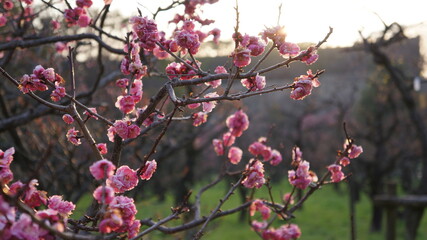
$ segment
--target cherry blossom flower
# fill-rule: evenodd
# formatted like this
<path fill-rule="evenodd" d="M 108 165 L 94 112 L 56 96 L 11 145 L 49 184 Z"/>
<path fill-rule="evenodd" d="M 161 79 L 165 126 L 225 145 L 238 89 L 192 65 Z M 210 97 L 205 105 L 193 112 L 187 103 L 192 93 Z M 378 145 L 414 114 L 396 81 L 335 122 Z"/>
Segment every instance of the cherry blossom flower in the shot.
<path fill-rule="evenodd" d="M 306 189 L 310 183 L 314 180 L 312 175 L 309 171 L 310 163 L 304 160 L 302 161 L 301 161 L 296 171 L 294 170 L 289 170 L 288 173 L 288 179 L 291 185 L 295 186 L 298 188 L 302 189 Z"/>
<path fill-rule="evenodd" d="M 247 130 L 249 126 L 249 122 L 248 117 L 243 111 L 244 110 L 239 110 L 232 115 L 230 115 L 226 120 L 226 124 L 229 129 L 231 134 L 236 137 L 240 137 L 243 133 L 243 131 Z"/>
<path fill-rule="evenodd" d="M 245 177 L 242 182 L 243 185 L 248 188 L 260 188 L 265 182 L 264 175 L 264 171 L 263 164 L 259 161 L 255 159 L 251 159 L 249 163 L 246 166 L 245 173 Z"/>
<path fill-rule="evenodd" d="M 15 152 L 15 151 L 14 147 L 12 147 L 3 152 L 0 148 L 0 167 L 2 167 L 9 166 L 13 160 L 13 155 Z"/>
<path fill-rule="evenodd" d="M 219 39 L 221 34 L 221 30 L 217 28 L 215 28 L 208 32 L 208 35 L 212 35 L 213 37 L 213 41 L 215 44 L 219 44 Z"/>
<path fill-rule="evenodd" d="M 205 85 L 210 86 L 215 89 L 216 88 L 220 86 L 222 82 L 222 79 L 219 79 L 217 80 L 206 82 L 205 81 Z M 221 73 L 227 73 L 227 70 L 222 66 L 217 66 L 215 70 L 213 71 L 218 74 Z"/>
<path fill-rule="evenodd" d="M 114 198 L 115 196 L 114 190 L 112 187 L 108 186 L 98 186 L 93 193 L 93 195 L 94 199 L 98 201 L 98 203 L 110 204 Z"/>
<path fill-rule="evenodd" d="M 150 161 L 148 161 L 146 162 L 144 167 L 141 172 L 140 177 L 143 180 L 150 180 L 152 176 L 156 170 L 157 168 L 157 163 L 154 159 Z"/>
<path fill-rule="evenodd" d="M 261 36 L 264 41 L 267 42 L 269 38 L 271 40 L 278 46 L 282 45 L 285 42 L 286 34 L 283 26 L 275 26 L 277 27 L 268 28 L 262 32 Z"/>
<path fill-rule="evenodd" d="M 5 17 L 4 15 L 0 13 L 0 27 L 2 27 L 6 25 L 7 21 L 6 15 Z"/>
<path fill-rule="evenodd" d="M 3 3 L 3 8 L 7 11 L 11 10 L 14 6 L 13 2 L 9 0 L 4 0 Z"/>
<path fill-rule="evenodd" d="M 300 51 L 300 49 L 298 45 L 294 43 L 286 42 L 284 42 L 284 43 L 280 45 L 279 50 L 280 54 L 281 54 L 284 56 L 292 57 L 298 55 Z"/>
<path fill-rule="evenodd" d="M 257 75 L 254 77 L 252 77 L 244 79 L 241 80 L 242 85 L 251 91 L 257 91 L 261 90 L 265 88 L 266 82 L 265 78 L 266 77 Z"/>
<path fill-rule="evenodd" d="M 135 109 L 135 102 L 133 96 L 127 95 L 123 96 L 118 96 L 115 106 L 120 109 L 123 113 L 127 114 L 131 112 Z"/>
<path fill-rule="evenodd" d="M 193 126 L 197 127 L 198 126 L 199 126 L 204 123 L 206 123 L 207 119 L 207 115 L 208 116 L 205 112 L 197 112 L 192 115 L 193 122 Z"/>
<path fill-rule="evenodd" d="M 120 78 L 122 79 L 118 79 L 116 82 L 116 86 L 118 86 L 120 88 L 127 88 L 127 87 L 129 83 L 129 79 L 125 78 Z"/>
<path fill-rule="evenodd" d="M 48 68 L 44 70 L 41 75 L 42 75 L 44 79 L 51 82 L 55 82 L 56 78 L 56 76 L 53 68 Z"/>
<path fill-rule="evenodd" d="M 240 148 L 234 146 L 229 149 L 228 156 L 229 159 L 232 164 L 238 164 L 240 161 L 242 157 L 243 152 L 242 151 Z"/>
<path fill-rule="evenodd" d="M 251 58 L 250 56 L 251 50 L 240 46 L 241 47 L 236 48 L 232 54 L 231 56 L 233 57 L 233 62 L 236 67 L 244 67 L 250 64 L 251 62 Z"/>
<path fill-rule="evenodd" d="M 97 144 L 96 145 L 96 146 L 101 155 L 107 154 L 107 152 L 108 152 L 106 143 L 99 143 Z"/>
<path fill-rule="evenodd" d="M 256 211 L 260 212 L 263 220 L 266 220 L 271 217 L 270 216 L 271 211 L 269 207 L 263 203 L 263 201 L 259 199 L 257 199 L 253 201 L 249 208 L 250 216 L 254 216 Z"/>
<path fill-rule="evenodd" d="M 272 166 L 276 166 L 282 161 L 282 157 L 280 152 L 274 149 L 274 150 L 271 151 L 271 154 L 270 163 Z"/>
<path fill-rule="evenodd" d="M 112 209 L 114 210 L 109 210 L 105 215 L 104 213 L 104 217 L 101 221 L 98 226 L 100 232 L 105 234 L 110 233 L 119 229 L 123 224 L 123 220 L 121 216 L 120 211 L 116 209 Z"/>
<path fill-rule="evenodd" d="M 302 158 L 302 152 L 299 147 L 295 146 L 294 148 L 293 146 L 292 153 L 292 161 L 291 165 L 294 166 L 298 166 L 303 159 Z"/>
<path fill-rule="evenodd" d="M 244 46 L 248 49 L 250 50 L 250 55 L 253 56 L 258 56 L 262 54 L 264 52 L 265 48 L 265 44 L 260 41 L 258 37 L 245 35 L 241 43 Z"/>
<path fill-rule="evenodd" d="M 60 23 L 59 22 L 55 20 L 51 20 L 51 22 L 50 22 L 53 29 L 56 30 L 60 28 Z"/>
<path fill-rule="evenodd" d="M 136 171 L 130 168 L 126 165 L 122 165 L 124 166 L 119 167 L 114 175 L 110 176 L 107 180 L 107 184 L 113 188 L 116 193 L 122 193 L 126 191 L 128 191 L 134 188 L 138 183 L 138 179 Z"/>
<path fill-rule="evenodd" d="M 353 144 L 350 149 L 349 152 L 348 157 L 351 159 L 357 158 L 363 151 L 363 148 L 360 146 L 355 145 Z"/>
<path fill-rule="evenodd" d="M 23 92 L 25 94 L 29 92 L 30 91 L 37 91 L 35 90 L 42 91 L 46 91 L 48 88 L 46 84 L 42 83 L 42 81 L 38 78 L 35 76 L 30 76 L 26 74 L 20 79 L 20 84 L 18 87 L 22 93 Z"/>
<path fill-rule="evenodd" d="M 137 35 L 139 39 L 141 47 L 150 51 L 152 51 L 156 46 L 156 41 L 158 41 L 160 37 L 157 29 L 157 25 L 154 21 L 149 19 L 146 17 L 132 17 L 130 21 L 133 30 Z"/>
<path fill-rule="evenodd" d="M 190 109 L 194 109 L 197 108 L 202 104 L 200 103 L 191 103 L 193 104 L 189 104 L 186 106 Z M 196 99 L 198 99 L 197 97 Z"/>
<path fill-rule="evenodd" d="M 76 207 L 73 203 L 68 201 L 64 201 L 62 198 L 62 196 L 56 195 L 52 195 L 48 200 L 48 208 L 58 211 L 59 213 L 64 214 L 68 216 L 72 214 L 72 212 L 75 208 Z"/>
<path fill-rule="evenodd" d="M 38 218 L 42 220 L 48 225 L 49 225 L 57 231 L 60 232 L 64 232 L 65 228 L 63 219 L 60 217 L 58 211 L 51 209 L 44 209 L 46 210 L 37 211 L 35 215 Z M 49 231 L 43 228 L 40 228 L 39 237 L 39 239 L 54 239 L 55 235 Z"/>
<path fill-rule="evenodd" d="M 76 131 L 74 127 L 70 129 L 67 132 L 66 136 L 68 141 L 72 143 L 72 144 L 77 146 L 81 144 L 80 138 L 79 138 L 77 134 L 78 134 L 79 131 L 77 129 Z"/>
<path fill-rule="evenodd" d="M 315 78 L 310 69 L 308 72 L 307 70 L 307 75 L 301 75 L 298 77 L 294 79 L 293 88 L 290 97 L 295 100 L 301 100 L 305 98 L 306 96 L 310 95 L 313 88 L 313 87 L 317 87 L 320 86 L 320 83 L 316 77 Z"/>
<path fill-rule="evenodd" d="M 57 53 L 62 53 L 67 47 L 67 43 L 61 42 L 56 42 L 55 45 L 55 49 Z"/>
<path fill-rule="evenodd" d="M 10 234 L 14 237 L 18 239 L 33 240 L 38 240 L 39 238 L 39 232 L 40 230 L 37 224 L 33 222 L 31 218 L 28 214 L 24 213 L 22 213 L 19 217 L 19 219 L 13 223 L 10 229 Z"/>
<path fill-rule="evenodd" d="M 55 90 L 53 90 L 50 96 L 51 96 L 52 101 L 57 102 L 61 100 L 61 98 L 65 97 L 66 93 L 65 89 L 64 87 L 56 86 Z"/>
<path fill-rule="evenodd" d="M 216 107 L 217 101 L 210 101 L 208 102 L 204 102 L 202 103 L 203 111 L 207 113 L 212 112 L 212 110 Z M 219 97 L 219 96 L 216 92 L 212 92 L 205 95 L 204 98 L 212 98 Z"/>
<path fill-rule="evenodd" d="M 110 177 L 114 174 L 114 169 L 115 171 L 116 167 L 113 163 L 106 159 L 103 159 L 96 162 L 89 167 L 89 169 L 93 177 L 97 180 L 106 179 Z"/>
<path fill-rule="evenodd" d="M 251 226 L 254 231 L 259 232 L 260 232 L 265 229 L 268 225 L 269 224 L 265 221 L 259 222 L 255 220 L 254 219 L 251 223 Z"/>
<path fill-rule="evenodd" d="M 315 48 L 316 47 L 311 46 L 306 50 L 302 51 L 301 54 L 308 54 L 302 58 L 301 61 L 307 63 L 305 64 L 310 65 L 317 61 L 317 60 L 319 56 L 316 52 L 317 52 Z"/>
<path fill-rule="evenodd" d="M 84 8 L 88 8 L 94 3 L 90 0 L 76 0 L 76 5 L 79 7 Z"/>
<path fill-rule="evenodd" d="M 346 166 L 350 164 L 350 159 L 347 157 L 341 157 L 339 160 L 339 162 L 341 165 L 345 167 Z"/>
<path fill-rule="evenodd" d="M 200 42 L 199 37 L 196 33 L 184 30 L 182 31 L 180 31 L 176 32 L 175 36 L 175 40 L 180 47 L 184 49 L 188 49 L 188 51 L 192 54 L 196 54 L 198 51 L 200 46 Z"/>
<path fill-rule="evenodd" d="M 331 178 L 332 182 L 336 183 L 342 181 L 345 177 L 344 173 L 341 171 L 342 167 L 341 166 L 336 164 L 332 164 L 327 167 L 328 170 L 331 174 Z"/>
<path fill-rule="evenodd" d="M 232 135 L 231 132 L 226 132 L 228 133 L 224 133 L 222 138 L 224 146 L 227 147 L 229 147 L 234 144 L 235 140 L 235 136 Z"/>
<path fill-rule="evenodd" d="M 0 169 L 0 183 L 2 184 L 6 184 L 10 183 L 13 179 L 14 175 L 9 166 L 2 166 Z"/>
<path fill-rule="evenodd" d="M 223 141 L 218 139 L 213 139 L 212 143 L 214 147 L 214 150 L 218 156 L 220 156 L 224 154 L 224 148 Z"/>
<path fill-rule="evenodd" d="M 108 136 L 110 141 L 114 143 L 114 134 L 115 134 L 119 135 L 122 139 L 126 140 L 127 139 L 136 138 L 140 133 L 140 128 L 136 125 L 127 120 L 116 120 L 113 126 L 111 126 L 108 130 Z"/>

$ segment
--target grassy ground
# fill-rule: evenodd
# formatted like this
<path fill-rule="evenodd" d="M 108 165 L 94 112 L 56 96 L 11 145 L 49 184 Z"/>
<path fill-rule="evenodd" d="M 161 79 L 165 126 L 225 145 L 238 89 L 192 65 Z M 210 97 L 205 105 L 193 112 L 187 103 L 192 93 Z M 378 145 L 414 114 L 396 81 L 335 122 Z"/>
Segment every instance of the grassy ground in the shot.
<path fill-rule="evenodd" d="M 302 234 L 300 239 L 307 240 L 335 240 L 350 239 L 349 206 L 348 193 L 345 188 L 345 184 L 341 184 L 341 191 L 335 191 L 332 185 L 326 186 L 322 189 L 316 192 L 307 201 L 303 208 L 295 213 L 296 219 L 292 220 L 301 228 Z M 223 218 L 217 219 L 211 222 L 206 231 L 204 239 L 208 240 L 227 239 L 241 239 L 250 240 L 259 238 L 248 226 L 247 221 L 239 222 L 237 213 Z M 385 238 L 384 231 L 377 233 L 371 233 L 369 230 L 370 214 L 370 205 L 368 199 L 362 195 L 362 200 L 356 204 L 356 229 L 357 239 L 364 240 L 381 240 Z M 153 199 L 137 203 L 138 212 L 137 218 L 147 218 L 151 217 L 155 220 L 165 217 L 170 214 L 170 210 L 172 199 L 167 199 L 167 201 L 160 203 Z M 207 214 L 218 202 L 218 198 L 225 194 L 226 189 L 224 184 L 220 184 L 206 192 L 203 196 L 202 202 L 204 203 L 202 213 Z M 184 234 L 169 235 L 155 232 L 143 239 L 188 239 Z M 273 195 L 278 201 L 281 193 L 289 192 L 290 188 L 288 183 L 278 184 L 273 187 Z M 420 229 L 419 237 L 416 239 L 422 240 L 427 239 L 427 217 L 424 216 Z M 239 199 L 237 195 L 233 195 L 230 199 L 221 209 L 226 210 L 238 205 Z M 404 239 L 403 222 L 399 221 L 397 230 L 398 234 L 398 239 Z M 260 196 L 267 196 L 266 188 L 264 187 L 255 195 Z M 179 219 L 178 222 L 172 222 L 166 225 L 173 226 L 179 223 Z M 82 202 L 87 202 L 87 199 L 83 199 Z M 197 192 L 198 188 L 194 188 L 195 192 Z"/>

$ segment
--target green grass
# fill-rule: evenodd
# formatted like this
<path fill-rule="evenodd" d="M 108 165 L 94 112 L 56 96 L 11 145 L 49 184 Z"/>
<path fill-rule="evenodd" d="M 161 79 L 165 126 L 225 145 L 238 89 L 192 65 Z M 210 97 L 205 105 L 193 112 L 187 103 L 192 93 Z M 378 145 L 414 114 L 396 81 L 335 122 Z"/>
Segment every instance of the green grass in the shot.
<path fill-rule="evenodd" d="M 322 189 L 314 193 L 306 202 L 302 209 L 295 212 L 296 218 L 291 221 L 299 225 L 302 232 L 301 240 L 335 240 L 350 239 L 349 201 L 348 196 L 348 192 L 345 188 L 345 184 L 342 184 L 340 191 L 335 191 L 332 185 L 326 186 Z M 208 225 L 203 239 L 209 240 L 226 239 L 241 239 L 250 240 L 259 238 L 248 226 L 247 221 L 241 222 L 238 220 L 239 214 L 234 214 L 214 220 Z M 384 229 L 381 233 L 371 233 L 369 229 L 370 225 L 370 202 L 363 194 L 361 199 L 356 206 L 356 229 L 357 239 L 364 240 L 380 240 L 385 239 Z M 145 200 L 137 204 L 138 213 L 136 218 L 153 218 L 153 220 L 157 220 L 167 216 L 171 213 L 170 209 L 173 201 L 171 197 L 164 202 L 160 203 L 154 199 Z M 216 206 L 219 198 L 225 195 L 226 189 L 224 184 L 220 184 L 204 193 L 202 200 L 202 214 L 206 215 Z M 158 232 L 154 232 L 143 239 L 187 239 L 183 233 L 171 235 L 166 235 Z M 289 183 L 285 183 L 281 184 L 277 184 L 273 186 L 273 195 L 277 202 L 281 194 L 290 191 Z M 222 210 L 226 210 L 234 207 L 239 204 L 239 198 L 236 193 L 223 205 Z M 418 240 L 427 239 L 427 218 L 425 215 L 419 231 Z M 402 221 L 398 221 L 397 226 L 398 239 L 404 239 L 404 230 Z M 256 192 L 256 197 L 267 197 L 267 189 L 264 187 Z M 167 226 L 175 226 L 180 224 L 182 220 L 177 220 L 167 224 Z M 84 209 L 80 204 L 75 214 L 77 215 L 81 214 L 80 209 Z M 81 200 L 82 206 L 89 201 L 89 197 Z M 196 194 L 199 188 L 196 187 L 193 192 Z M 282 224 L 278 219 L 278 225 Z"/>

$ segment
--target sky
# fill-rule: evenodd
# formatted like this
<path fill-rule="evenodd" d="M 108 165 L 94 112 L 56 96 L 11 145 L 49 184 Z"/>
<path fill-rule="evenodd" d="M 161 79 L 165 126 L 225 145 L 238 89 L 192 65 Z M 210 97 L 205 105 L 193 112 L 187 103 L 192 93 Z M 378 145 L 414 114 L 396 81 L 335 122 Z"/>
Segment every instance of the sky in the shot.
<path fill-rule="evenodd" d="M 395 22 L 410 26 L 409 31 L 410 35 L 427 34 L 427 16 L 425 12 L 427 8 L 427 0 L 321 0 L 238 0 L 240 15 L 240 32 L 255 36 L 266 27 L 277 25 L 280 4 L 282 4 L 282 10 L 279 24 L 284 26 L 288 35 L 287 40 L 291 42 L 318 42 L 327 34 L 330 25 L 335 31 L 328 41 L 327 46 L 351 46 L 355 41 L 360 40 L 359 30 L 366 36 L 373 32 L 384 29 L 379 16 L 388 24 Z M 231 38 L 235 24 L 235 0 L 221 0 L 217 3 L 203 6 L 203 16 L 216 21 L 210 28 L 217 27 L 222 30 L 222 41 Z M 113 0 L 111 9 L 120 11 L 125 16 L 137 15 L 137 6 L 145 15 L 150 16 L 150 12 L 154 12 L 159 5 L 164 6 L 171 2 L 171 0 Z M 163 13 L 157 17 L 159 29 L 171 30 L 167 22 L 174 15 Z M 94 0 L 95 4 L 102 4 L 101 0 Z"/>

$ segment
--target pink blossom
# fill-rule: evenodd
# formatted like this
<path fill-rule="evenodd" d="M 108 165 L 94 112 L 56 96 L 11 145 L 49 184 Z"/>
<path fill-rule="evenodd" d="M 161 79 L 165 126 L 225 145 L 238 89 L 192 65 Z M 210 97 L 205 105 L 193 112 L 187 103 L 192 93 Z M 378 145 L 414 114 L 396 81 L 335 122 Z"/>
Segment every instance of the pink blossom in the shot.
<path fill-rule="evenodd" d="M 61 53 L 62 52 L 66 49 L 67 45 L 67 43 L 61 42 L 56 42 L 55 45 L 55 49 L 57 53 Z"/>
<path fill-rule="evenodd" d="M 138 179 L 136 171 L 130 168 L 126 165 L 123 165 L 117 169 L 116 173 L 107 179 L 107 184 L 113 188 L 116 193 L 122 193 L 126 191 L 128 191 L 134 188 L 138 183 Z"/>
<path fill-rule="evenodd" d="M 75 205 L 71 202 L 67 201 L 65 201 L 61 198 L 63 197 L 58 195 L 52 195 L 48 200 L 48 208 L 58 211 L 60 213 L 64 214 L 68 216 L 71 215 L 72 211 L 75 209 Z"/>
<path fill-rule="evenodd" d="M 141 46 L 142 47 L 150 51 L 152 51 L 156 46 L 156 41 L 158 41 L 160 37 L 158 32 L 156 23 L 152 20 L 151 20 L 146 17 L 133 17 L 129 20 L 132 25 L 133 30 L 137 35 L 139 39 Z"/>
<path fill-rule="evenodd" d="M 80 27 L 85 27 L 89 26 L 91 22 L 91 18 L 87 15 L 81 15 L 78 20 L 77 23 Z"/>
<path fill-rule="evenodd" d="M 14 6 L 13 2 L 9 0 L 4 0 L 3 4 L 3 8 L 7 11 L 11 10 Z"/>
<path fill-rule="evenodd" d="M 57 231 L 60 232 L 64 232 L 65 229 L 64 222 L 58 214 L 58 211 L 51 209 L 44 209 L 46 210 L 37 211 L 35 215 L 38 219 L 42 220 L 53 228 Z M 47 230 L 43 228 L 40 228 L 39 237 L 39 239 L 54 239 L 55 235 Z"/>
<path fill-rule="evenodd" d="M 271 151 L 271 154 L 270 163 L 272 166 L 276 166 L 282 161 L 282 157 L 280 152 L 274 149 L 274 150 Z"/>
<path fill-rule="evenodd" d="M 332 182 L 336 182 L 335 183 L 339 182 L 345 178 L 345 176 L 343 172 L 341 171 L 342 167 L 341 166 L 336 164 L 332 164 L 327 167 L 328 170 L 331 174 L 331 178 Z"/>
<path fill-rule="evenodd" d="M 256 75 L 255 77 L 251 77 L 246 79 L 242 79 L 241 81 L 242 85 L 246 87 L 248 90 L 253 91 L 257 91 L 261 90 L 265 88 L 266 82 L 265 77 L 263 76 Z"/>
<path fill-rule="evenodd" d="M 25 94 L 29 92 L 30 91 L 35 91 L 37 90 L 42 91 L 46 91 L 48 88 L 46 84 L 42 83 L 42 81 L 38 78 L 32 74 L 32 76 L 25 74 L 20 80 L 20 84 L 18 87 L 22 93 L 23 92 Z"/>
<path fill-rule="evenodd" d="M 229 159 L 232 164 L 238 164 L 240 161 L 242 157 L 243 152 L 242 151 L 240 148 L 234 146 L 229 149 L 228 156 Z"/>
<path fill-rule="evenodd" d="M 143 180 L 150 180 L 155 171 L 156 171 L 157 167 L 157 162 L 155 160 L 151 160 L 146 162 L 144 167 L 141 172 L 140 177 Z"/>
<path fill-rule="evenodd" d="M 0 169 L 0 183 L 2 184 L 6 184 L 10 183 L 13 179 L 13 173 L 10 168 L 9 166 L 1 166 Z"/>
<path fill-rule="evenodd" d="M 169 55 L 169 53 L 165 51 L 158 47 L 157 47 L 153 49 L 153 53 L 155 57 L 156 55 L 156 57 L 161 60 L 166 59 Z"/>
<path fill-rule="evenodd" d="M 141 225 L 140 221 L 133 221 L 132 226 L 131 224 L 128 228 L 128 238 L 130 239 L 136 237 L 136 236 L 139 232 Z"/>
<path fill-rule="evenodd" d="M 302 189 L 306 189 L 308 186 L 313 180 L 313 178 L 309 171 L 309 162 L 303 160 L 298 166 L 297 170 L 289 170 L 288 173 L 288 179 L 291 185 L 295 186 L 298 188 Z"/>
<path fill-rule="evenodd" d="M 79 7 L 84 8 L 84 7 L 88 8 L 93 4 L 91 0 L 76 0 L 76 5 Z"/>
<path fill-rule="evenodd" d="M 15 151 L 14 147 L 12 147 L 3 152 L 0 148 L 0 167 L 5 167 L 10 165 L 13 160 L 13 155 L 15 152 Z"/>
<path fill-rule="evenodd" d="M 114 134 L 115 134 L 119 135 L 122 139 L 126 140 L 127 139 L 136 138 L 140 133 L 140 129 L 137 125 L 133 124 L 132 125 L 130 121 L 122 120 L 116 120 L 113 126 L 111 126 L 108 130 L 108 136 L 110 141 L 114 143 Z"/>
<path fill-rule="evenodd" d="M 141 80 L 135 80 L 132 84 L 131 86 L 129 95 L 132 96 L 133 99 L 135 103 L 138 103 L 142 98 L 143 92 L 142 87 L 143 89 L 143 84 Z"/>
<path fill-rule="evenodd" d="M 127 114 L 131 112 L 135 109 L 135 102 L 133 97 L 129 95 L 124 95 L 126 96 L 119 96 L 116 101 L 115 106 L 120 109 L 123 113 Z"/>
<path fill-rule="evenodd" d="M 87 108 L 93 113 L 91 113 L 86 110 L 83 112 L 83 114 L 88 116 L 90 118 L 94 118 L 92 119 L 98 120 L 98 117 L 95 115 L 93 114 L 97 114 L 97 112 L 96 108 Z"/>
<path fill-rule="evenodd" d="M 98 186 L 93 193 L 93 195 L 94 199 L 98 201 L 98 203 L 110 204 L 114 198 L 115 196 L 114 190 L 112 187 L 108 186 Z"/>
<path fill-rule="evenodd" d="M 62 117 L 63 121 L 68 124 L 72 124 L 74 122 L 74 118 L 69 114 L 64 114 Z"/>
<path fill-rule="evenodd" d="M 110 177 L 114 174 L 114 170 L 116 169 L 115 165 L 113 163 L 106 159 L 103 159 L 96 162 L 89 167 L 89 169 L 93 177 L 97 180 L 105 179 Z"/>
<path fill-rule="evenodd" d="M 259 222 L 255 220 L 254 219 L 251 223 L 251 226 L 254 231 L 259 232 L 260 232 L 266 228 L 268 224 L 266 221 L 260 222 Z"/>
<path fill-rule="evenodd" d="M 61 100 L 61 98 L 65 97 L 66 93 L 65 89 L 64 87 L 56 86 L 55 90 L 53 90 L 50 96 L 51 96 L 52 101 L 56 102 Z"/>
<path fill-rule="evenodd" d="M 202 103 L 203 111 L 207 113 L 212 112 L 212 110 L 216 107 L 217 101 L 211 101 L 209 102 L 204 102 Z M 216 92 L 212 92 L 205 95 L 204 98 L 212 98 L 219 97 L 219 96 Z"/>
<path fill-rule="evenodd" d="M 355 145 L 353 144 L 350 149 L 349 152 L 348 157 L 351 159 L 357 158 L 363 151 L 363 148 L 360 146 Z"/>
<path fill-rule="evenodd" d="M 11 227 L 10 230 L 11 235 L 17 239 L 34 240 L 38 240 L 39 238 L 39 232 L 40 230 L 37 224 L 33 222 L 30 216 L 25 213 L 22 213 L 17 221 L 14 222 Z"/>
<path fill-rule="evenodd" d="M 249 36 L 245 35 L 242 42 L 242 45 L 246 47 L 251 51 L 250 54 L 252 56 L 257 56 L 261 55 L 264 51 L 265 49 L 265 45 L 260 41 L 259 41 L 258 37 L 253 36 Z"/>
<path fill-rule="evenodd" d="M 286 224 L 284 225 L 283 225 L 276 231 L 279 237 L 278 239 L 282 239 L 287 240 L 296 239 L 300 237 L 301 235 L 301 231 L 297 225 L 295 224 Z"/>
<path fill-rule="evenodd" d="M 129 79 L 125 78 L 120 78 L 122 79 L 118 79 L 116 82 L 116 86 L 118 86 L 120 88 L 127 88 L 127 87 L 129 83 Z"/>
<path fill-rule="evenodd" d="M 263 201 L 259 199 L 255 199 L 250 206 L 249 210 L 250 212 L 250 216 L 254 216 L 256 211 L 260 212 L 263 220 L 266 220 L 271 217 L 270 216 L 271 211 L 269 207 L 263 203 Z"/>
<path fill-rule="evenodd" d="M 251 62 L 251 58 L 250 56 L 251 50 L 243 47 L 239 47 L 235 49 L 236 50 L 232 53 L 233 61 L 234 65 L 237 67 L 244 67 L 250 64 Z"/>
<path fill-rule="evenodd" d="M 229 147 L 234 144 L 235 140 L 235 136 L 232 135 L 231 132 L 226 132 L 228 133 L 224 133 L 222 138 L 224 146 L 227 147 Z"/>
<path fill-rule="evenodd" d="M 96 145 L 96 146 L 101 155 L 107 154 L 107 152 L 108 152 L 106 143 L 99 143 L 97 144 Z"/>
<path fill-rule="evenodd" d="M 313 88 L 313 87 L 317 87 L 321 84 L 320 83 L 316 77 L 311 73 L 311 70 L 307 71 L 307 75 L 301 75 L 298 77 L 294 79 L 293 88 L 290 97 L 295 100 L 301 100 L 305 98 L 306 96 L 310 95 Z"/>
<path fill-rule="evenodd" d="M 350 159 L 347 157 L 342 157 L 339 159 L 339 163 L 344 167 L 350 164 Z"/>
<path fill-rule="evenodd" d="M 212 143 L 214 147 L 214 150 L 218 156 L 220 156 L 224 154 L 224 148 L 223 141 L 218 139 L 213 139 Z"/>
<path fill-rule="evenodd" d="M 194 109 L 197 108 L 202 104 L 200 103 L 191 103 L 193 104 L 189 104 L 186 106 L 190 109 Z M 198 99 L 197 97 L 196 99 Z"/>
<path fill-rule="evenodd" d="M 301 54 L 306 54 L 301 60 L 301 61 L 307 63 L 305 64 L 310 65 L 317 61 L 319 55 L 315 53 L 317 52 L 315 48 L 316 47 L 311 46 L 306 50 L 302 51 Z"/>
<path fill-rule="evenodd" d="M 282 56 L 287 56 L 292 57 L 298 55 L 298 54 L 300 50 L 299 46 L 297 44 L 288 42 L 284 42 L 284 43 L 280 45 L 279 50 L 280 54 L 284 55 Z"/>
<path fill-rule="evenodd" d="M 55 20 L 51 20 L 51 25 L 54 30 L 56 30 L 60 28 L 60 23 L 59 22 Z"/>
<path fill-rule="evenodd" d="M 302 152 L 299 147 L 295 146 L 294 148 L 293 146 L 292 153 L 292 161 L 291 165 L 294 166 L 298 166 L 303 159 L 302 158 Z"/>
<path fill-rule="evenodd" d="M 188 49 L 191 54 L 195 54 L 198 52 L 200 45 L 199 37 L 196 33 L 184 30 L 182 31 L 180 31 L 175 34 L 175 40 L 180 47 L 186 49 Z"/>
<path fill-rule="evenodd" d="M 35 178 L 29 182 L 27 188 L 26 186 L 26 190 L 22 196 L 24 196 L 23 199 L 24 203 L 28 205 L 28 206 L 32 208 L 40 206 L 44 203 L 45 206 L 47 201 L 46 192 L 41 191 L 37 190 L 38 182 Z M 25 187 L 25 185 L 21 184 L 23 185 L 19 185 L 16 187 Z M 18 192 L 22 189 L 17 189 Z"/>
<path fill-rule="evenodd" d="M 198 126 L 199 126 L 204 123 L 206 123 L 207 119 L 207 115 L 208 116 L 205 112 L 197 112 L 192 115 L 193 122 L 193 126 L 197 127 Z"/>
<path fill-rule="evenodd" d="M 123 220 L 122 218 L 119 210 L 111 210 L 113 211 L 108 211 L 107 214 L 104 215 L 104 219 L 102 220 L 101 221 L 98 226 L 100 232 L 106 234 L 106 233 L 110 233 L 119 229 L 123 224 Z"/>
<path fill-rule="evenodd" d="M 121 214 L 122 217 L 124 221 L 130 221 L 135 219 L 135 216 L 137 212 L 137 210 L 133 199 L 125 196 L 116 196 L 110 204 L 110 207 L 113 208 L 120 210 Z"/>
<path fill-rule="evenodd" d="M 52 82 L 55 82 L 56 76 L 53 68 L 49 68 L 45 69 L 42 73 L 42 77 L 43 76 L 45 80 Z"/>
<path fill-rule="evenodd" d="M 272 40 L 277 46 L 279 46 L 285 42 L 286 34 L 283 26 L 275 26 L 277 27 L 267 28 L 261 35 L 261 36 L 266 43 L 268 39 Z"/>
<path fill-rule="evenodd" d="M 219 44 L 219 39 L 221 35 L 221 30 L 217 28 L 215 28 L 208 32 L 208 35 L 212 35 L 213 36 L 213 40 L 215 44 Z"/>
<path fill-rule="evenodd" d="M 263 164 L 259 161 L 255 159 L 251 159 L 249 163 L 246 166 L 245 173 L 245 177 L 242 182 L 243 185 L 248 188 L 260 188 L 265 182 L 264 175 L 264 171 Z"/>
<path fill-rule="evenodd" d="M 222 79 L 220 79 L 216 80 L 207 82 L 205 82 L 205 85 L 210 86 L 212 86 L 212 88 L 216 88 L 220 86 L 222 82 Z M 217 66 L 215 70 L 213 71 L 218 74 L 221 73 L 227 73 L 227 70 L 222 66 Z"/>
<path fill-rule="evenodd" d="M 230 115 L 226 120 L 226 124 L 230 131 L 232 135 L 236 137 L 240 137 L 242 135 L 243 131 L 247 130 L 249 126 L 249 122 L 248 117 L 243 111 L 244 110 L 239 110 L 232 115 Z"/>
<path fill-rule="evenodd" d="M 77 135 L 79 131 L 77 129 L 76 131 L 74 127 L 70 129 L 67 132 L 66 136 L 68 141 L 77 146 L 81 144 L 80 137 L 77 136 Z"/>

